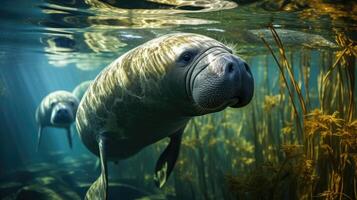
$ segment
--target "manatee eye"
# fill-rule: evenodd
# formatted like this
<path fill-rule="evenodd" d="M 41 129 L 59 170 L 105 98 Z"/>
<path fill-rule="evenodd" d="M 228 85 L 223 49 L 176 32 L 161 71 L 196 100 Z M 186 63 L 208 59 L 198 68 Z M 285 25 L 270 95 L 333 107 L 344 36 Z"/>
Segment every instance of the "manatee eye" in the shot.
<path fill-rule="evenodd" d="M 187 64 L 192 61 L 194 56 L 192 52 L 184 52 L 180 57 L 179 61 L 185 64 Z"/>
<path fill-rule="evenodd" d="M 183 61 L 187 62 L 191 61 L 192 57 L 193 56 L 189 53 L 185 53 L 182 58 Z"/>
<path fill-rule="evenodd" d="M 74 101 L 70 101 L 69 103 L 73 108 L 75 106 L 75 102 Z"/>

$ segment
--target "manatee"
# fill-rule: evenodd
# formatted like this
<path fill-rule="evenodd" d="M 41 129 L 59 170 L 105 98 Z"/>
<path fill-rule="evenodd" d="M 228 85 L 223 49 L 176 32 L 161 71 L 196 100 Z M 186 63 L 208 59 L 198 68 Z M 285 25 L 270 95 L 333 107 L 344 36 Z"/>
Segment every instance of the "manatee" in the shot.
<path fill-rule="evenodd" d="M 62 128 L 67 130 L 67 139 L 70 147 L 72 148 L 72 139 L 70 126 L 75 120 L 77 110 L 79 102 L 77 98 L 71 93 L 67 91 L 56 91 L 51 93 L 44 97 L 40 104 L 37 108 L 36 113 L 36 120 L 39 127 L 38 132 L 38 136 L 37 149 L 38 151 L 42 136 L 43 128 L 47 127 L 51 127 Z"/>
<path fill-rule="evenodd" d="M 85 81 L 81 83 L 77 86 L 75 88 L 72 92 L 75 97 L 80 101 L 82 98 L 84 94 L 90 85 L 92 81 L 90 80 L 86 81 Z"/>
<path fill-rule="evenodd" d="M 335 43 L 328 40 L 322 36 L 320 35 L 310 33 L 306 33 L 298 31 L 291 30 L 285 29 L 276 29 L 276 31 L 280 39 L 282 40 L 283 44 L 290 46 L 297 46 L 301 45 L 312 48 L 336 48 L 338 47 Z M 268 29 L 257 29 L 255 30 L 249 30 L 248 32 L 258 37 L 259 38 L 254 38 L 258 41 L 261 42 L 260 36 L 261 37 L 262 37 L 270 44 L 275 44 L 275 41 L 273 36 L 270 30 Z"/>
<path fill-rule="evenodd" d="M 253 97 L 254 85 L 253 76 L 247 63 L 239 57 L 233 54 L 231 49 L 216 40 L 202 35 L 187 33 L 176 33 L 162 36 L 147 42 L 125 53 L 100 72 L 88 89 L 81 101 L 77 112 L 76 125 L 81 140 L 90 151 L 99 157 L 101 165 L 101 173 L 98 179 L 91 185 L 86 194 L 86 199 L 108 199 L 108 177 L 107 162 L 121 160 L 132 156 L 147 146 L 167 137 L 171 138 L 170 142 L 157 161 L 154 175 L 156 185 L 161 188 L 167 180 L 173 169 L 179 153 L 183 132 L 188 121 L 194 117 L 221 111 L 228 107 L 238 108 L 247 105 Z"/>

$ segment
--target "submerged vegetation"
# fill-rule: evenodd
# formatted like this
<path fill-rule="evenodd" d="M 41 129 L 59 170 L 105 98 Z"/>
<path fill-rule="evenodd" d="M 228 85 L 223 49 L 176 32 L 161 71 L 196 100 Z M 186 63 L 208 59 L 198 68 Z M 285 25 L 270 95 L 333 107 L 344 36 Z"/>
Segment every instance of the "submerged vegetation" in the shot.
<path fill-rule="evenodd" d="M 284 154 L 282 158 L 277 152 L 275 162 L 267 167 L 258 167 L 250 174 L 245 177 L 228 176 L 227 180 L 230 186 L 231 190 L 241 195 L 250 192 L 249 188 L 260 189 L 263 183 L 265 191 L 256 191 L 254 192 L 268 199 L 281 199 L 288 196 L 293 199 L 310 199 L 318 197 L 325 199 L 357 199 L 357 162 L 356 158 L 357 152 L 357 124 L 355 104 L 355 60 L 357 55 L 355 43 L 341 34 L 337 34 L 336 41 L 340 46 L 342 50 L 335 53 L 334 64 L 325 72 L 321 69 L 317 86 L 319 97 L 309 91 L 309 74 L 302 71 L 310 71 L 310 64 L 303 57 L 300 81 L 296 78 L 286 52 L 274 28 L 269 26 L 279 50 L 280 60 L 266 41 L 261 38 L 270 51 L 280 70 L 280 79 L 284 80 L 280 84 L 282 96 L 288 93 L 290 103 L 285 105 L 280 101 L 279 105 L 283 106 L 280 121 L 286 120 L 285 115 L 290 112 L 294 112 L 286 123 L 288 125 L 281 129 L 281 133 L 279 137 L 283 137 L 283 142 L 279 143 Z M 265 96 L 264 110 L 270 113 L 272 108 L 276 106 L 280 96 Z M 267 129 L 274 130 L 269 123 Z M 288 191 L 285 195 L 280 191 Z M 270 168 L 271 172 L 264 172 Z M 304 97 L 302 90 L 306 91 Z M 311 101 L 315 101 L 314 106 Z M 287 137 L 284 135 L 292 135 Z"/>
<path fill-rule="evenodd" d="M 284 155 L 280 158 L 278 153 L 274 156 L 278 157 L 273 165 L 269 165 L 271 172 L 265 172 L 269 167 L 259 167 L 254 170 L 253 174 L 249 174 L 245 177 L 228 176 L 227 180 L 232 190 L 241 195 L 249 192 L 249 188 L 258 189 L 265 185 L 265 191 L 254 191 L 266 199 L 282 199 L 282 194 L 276 192 L 277 187 L 281 191 L 288 189 L 290 197 L 294 199 L 310 199 L 316 197 L 323 197 L 323 199 L 357 199 L 357 171 L 356 167 L 357 143 L 357 124 L 355 106 L 355 72 L 356 44 L 341 34 L 337 34 L 336 42 L 341 46 L 341 51 L 336 52 L 334 64 L 324 73 L 321 69 L 320 80 L 317 84 L 319 94 L 318 99 L 308 92 L 309 77 L 307 73 L 303 73 L 298 81 L 286 55 L 285 50 L 274 28 L 269 26 L 279 49 L 280 61 L 270 46 L 262 37 L 264 43 L 270 51 L 280 70 L 280 76 L 283 81 L 281 85 L 281 96 L 288 92 L 290 103 L 286 106 L 294 108 L 283 108 L 282 112 L 292 110 L 294 115 L 290 117 L 290 121 L 295 121 L 293 128 L 291 122 L 287 122 L 288 126 L 281 129 L 280 138 L 283 134 L 284 141 L 281 145 Z M 280 96 L 266 96 L 263 107 L 265 111 L 270 112 L 272 108 L 276 106 Z M 313 110 L 308 99 L 312 99 L 320 101 Z M 309 71 L 311 66 L 304 62 L 304 70 Z M 301 86 L 305 87 L 306 97 L 303 96 Z M 293 136 L 286 138 L 287 134 L 294 134 Z M 288 187 L 282 182 L 290 182 Z M 338 72 L 333 74 L 336 67 Z"/>

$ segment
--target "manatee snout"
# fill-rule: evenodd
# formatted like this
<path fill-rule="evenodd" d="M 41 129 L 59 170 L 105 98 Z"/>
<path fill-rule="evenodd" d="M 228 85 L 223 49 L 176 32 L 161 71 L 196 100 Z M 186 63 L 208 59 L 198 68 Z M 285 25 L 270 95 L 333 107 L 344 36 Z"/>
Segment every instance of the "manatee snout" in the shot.
<path fill-rule="evenodd" d="M 75 118 L 72 106 L 66 103 L 59 103 L 55 105 L 54 105 L 52 110 L 51 117 L 51 123 L 55 125 L 66 125 L 71 123 L 74 122 L 74 118 Z"/>
<path fill-rule="evenodd" d="M 244 60 L 224 49 L 218 49 L 213 52 L 210 52 L 197 63 L 195 71 L 196 71 L 192 84 L 192 95 L 194 102 L 202 108 L 213 111 L 217 111 L 222 110 L 228 106 L 236 108 L 247 105 L 252 100 L 254 89 L 254 80 L 248 64 Z"/>
<path fill-rule="evenodd" d="M 253 96 L 254 90 L 254 80 L 249 65 L 244 61 L 238 57 L 234 56 L 236 60 L 232 66 L 233 70 L 231 70 L 231 73 L 235 74 L 233 78 L 231 79 L 232 87 L 235 88 L 233 92 L 234 96 L 232 97 L 238 101 L 234 104 L 231 104 L 230 107 L 238 108 L 247 105 L 251 100 Z"/>

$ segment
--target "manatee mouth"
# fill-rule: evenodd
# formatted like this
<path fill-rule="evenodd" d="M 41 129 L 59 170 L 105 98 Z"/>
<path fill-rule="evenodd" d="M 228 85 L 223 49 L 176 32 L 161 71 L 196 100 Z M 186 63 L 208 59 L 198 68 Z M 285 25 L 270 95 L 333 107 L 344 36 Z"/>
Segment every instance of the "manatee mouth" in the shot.
<path fill-rule="evenodd" d="M 241 107 L 241 103 L 242 104 L 239 97 L 231 97 L 233 98 L 229 99 L 220 105 L 219 105 L 216 107 L 215 108 L 211 108 L 212 110 L 223 109 L 227 107 L 233 107 L 231 108 Z"/>
<path fill-rule="evenodd" d="M 240 101 L 239 97 L 234 97 L 230 99 L 230 101 L 229 99 L 227 103 L 228 105 L 226 106 L 232 107 L 236 107 L 234 106 L 239 105 Z"/>
<path fill-rule="evenodd" d="M 237 102 L 233 104 L 229 105 L 229 107 L 234 108 L 238 108 L 243 107 L 250 103 L 250 101 L 243 102 L 238 100 L 237 101 Z"/>
<path fill-rule="evenodd" d="M 74 121 L 73 117 L 69 116 L 56 116 L 52 118 L 51 119 L 51 124 L 58 126 L 66 126 L 70 124 Z"/>
<path fill-rule="evenodd" d="M 239 108 L 244 106 L 248 104 L 249 104 L 250 101 L 243 102 L 243 100 L 238 98 L 239 97 L 232 99 L 231 99 L 229 104 L 228 106 L 232 108 Z"/>
<path fill-rule="evenodd" d="M 65 125 L 69 124 L 75 120 L 70 116 L 55 116 L 55 117 L 51 119 L 51 123 L 55 125 Z"/>

